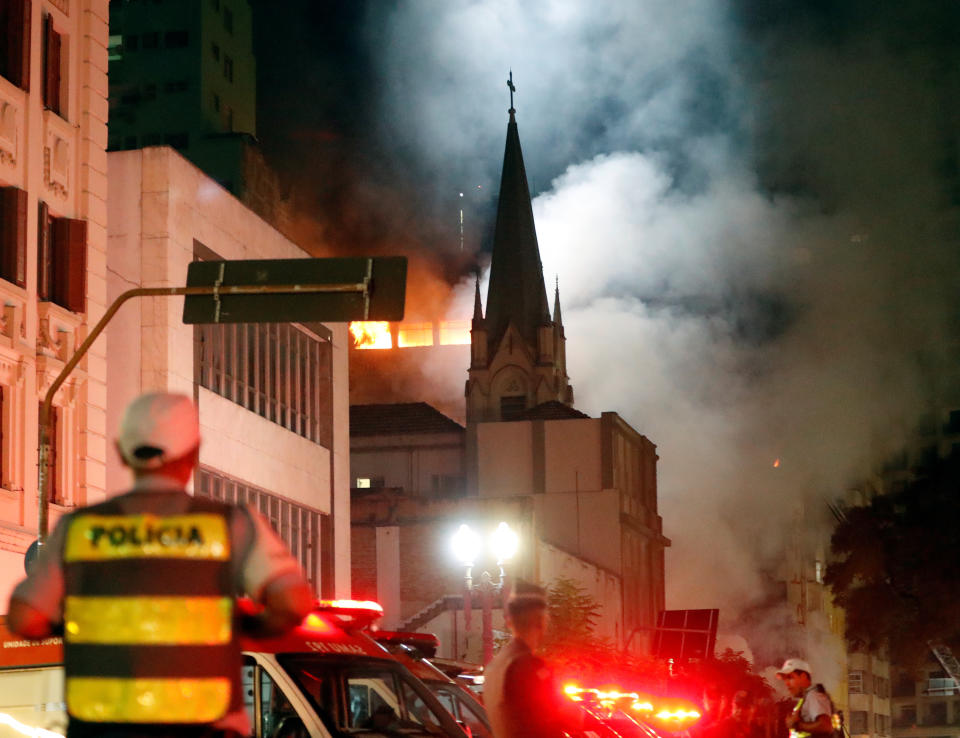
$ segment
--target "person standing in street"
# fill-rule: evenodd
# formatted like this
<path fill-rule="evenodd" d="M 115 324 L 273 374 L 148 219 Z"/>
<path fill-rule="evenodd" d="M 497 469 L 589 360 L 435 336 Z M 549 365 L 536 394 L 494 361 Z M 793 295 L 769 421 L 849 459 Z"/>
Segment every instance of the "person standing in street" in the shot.
<path fill-rule="evenodd" d="M 234 604 L 239 596 L 247 595 L 263 609 L 258 615 L 243 617 L 243 629 L 262 635 L 281 633 L 302 621 L 312 607 L 313 595 L 297 564 L 263 518 L 249 509 L 191 495 L 185 489 L 199 461 L 200 432 L 196 405 L 185 395 L 155 392 L 138 396 L 126 409 L 116 443 L 123 462 L 133 471 L 133 490 L 62 516 L 28 575 L 12 592 L 7 618 L 8 628 L 25 638 L 42 638 L 62 630 L 64 638 L 65 698 L 69 719 L 67 738 L 224 738 L 249 735 L 250 729 L 240 684 L 242 657 L 237 637 L 241 621 Z"/>
<path fill-rule="evenodd" d="M 506 605 L 506 623 L 513 637 L 497 654 L 484 670 L 484 701 L 495 738 L 559 738 L 564 735 L 564 728 L 578 721 L 563 696 L 551 670 L 544 661 L 535 654 L 543 639 L 547 625 L 547 603 L 544 590 L 538 586 L 518 581 Z"/>
<path fill-rule="evenodd" d="M 833 733 L 833 706 L 830 698 L 821 685 L 813 685 L 811 675 L 811 669 L 808 663 L 798 658 L 790 658 L 785 661 L 782 668 L 777 672 L 778 677 L 783 680 L 792 697 L 797 699 L 796 705 L 785 721 L 791 738 L 830 738 Z"/>

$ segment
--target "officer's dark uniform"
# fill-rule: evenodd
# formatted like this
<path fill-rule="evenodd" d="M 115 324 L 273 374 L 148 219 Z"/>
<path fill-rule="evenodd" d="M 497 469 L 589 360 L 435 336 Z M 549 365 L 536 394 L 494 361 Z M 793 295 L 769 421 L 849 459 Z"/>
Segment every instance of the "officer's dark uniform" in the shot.
<path fill-rule="evenodd" d="M 532 652 L 525 642 L 514 637 L 509 643 L 505 645 L 484 670 L 484 701 L 495 738 L 559 738 L 564 735 L 563 724 L 565 710 L 561 693 L 551 670 L 546 663 Z"/>

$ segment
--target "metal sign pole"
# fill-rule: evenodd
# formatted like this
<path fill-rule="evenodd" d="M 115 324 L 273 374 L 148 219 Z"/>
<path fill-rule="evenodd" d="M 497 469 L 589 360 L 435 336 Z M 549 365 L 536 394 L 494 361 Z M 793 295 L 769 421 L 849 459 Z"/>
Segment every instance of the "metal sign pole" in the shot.
<path fill-rule="evenodd" d="M 225 286 L 221 284 L 185 287 L 162 287 L 134 288 L 123 293 L 116 298 L 51 384 L 40 407 L 39 418 L 38 520 L 38 541 L 40 546 L 44 546 L 49 530 L 48 504 L 49 462 L 51 449 L 50 420 L 54 396 L 103 330 L 122 304 L 134 297 L 154 296 L 227 295 L 255 295 L 323 293 L 358 293 L 364 296 L 365 302 L 369 303 L 369 277 L 362 282 L 346 284 L 270 285 L 243 285 Z"/>

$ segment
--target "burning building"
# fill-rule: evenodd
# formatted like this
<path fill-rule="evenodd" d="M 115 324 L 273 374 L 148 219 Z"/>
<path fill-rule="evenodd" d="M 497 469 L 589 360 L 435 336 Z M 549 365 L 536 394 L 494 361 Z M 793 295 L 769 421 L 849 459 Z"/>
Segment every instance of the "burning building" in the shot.
<path fill-rule="evenodd" d="M 384 604 L 389 627 L 430 630 L 440 635 L 442 655 L 478 659 L 480 641 L 464 616 L 464 604 L 472 605 L 473 593 L 464 595 L 464 572 L 449 553 L 451 536 L 463 522 L 483 531 L 506 521 L 520 536 L 520 546 L 506 573 L 549 584 L 560 577 L 570 578 L 604 606 L 597 631 L 621 646 L 643 650 L 664 602 L 664 537 L 657 509 L 656 446 L 613 412 L 593 418 L 575 409 L 566 366 L 566 343 L 557 288 L 552 313 L 548 302 L 516 118 L 510 107 L 485 312 L 477 282 L 472 321 L 353 325 L 356 347 L 351 353 L 351 437 L 353 596 L 377 598 Z M 466 368 L 465 403 L 451 410 L 445 397 L 410 396 L 411 388 L 422 385 L 423 365 L 443 355 L 438 365 L 456 377 Z M 485 566 L 496 573 L 497 559 L 482 553 L 476 562 L 477 578 Z M 435 408 L 417 400 L 427 400 L 466 424 L 461 425 Z M 384 404 L 390 390 L 393 404 Z"/>

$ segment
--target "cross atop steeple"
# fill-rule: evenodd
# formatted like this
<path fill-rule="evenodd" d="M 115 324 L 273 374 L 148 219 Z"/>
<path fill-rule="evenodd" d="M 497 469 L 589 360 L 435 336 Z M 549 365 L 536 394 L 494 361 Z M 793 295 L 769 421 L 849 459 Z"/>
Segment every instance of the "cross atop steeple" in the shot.
<path fill-rule="evenodd" d="M 507 85 L 510 91 L 510 109 L 507 111 L 512 115 L 516 112 L 514 108 L 513 94 L 516 90 L 512 80 L 512 68 L 509 73 L 509 77 L 507 81 Z"/>

